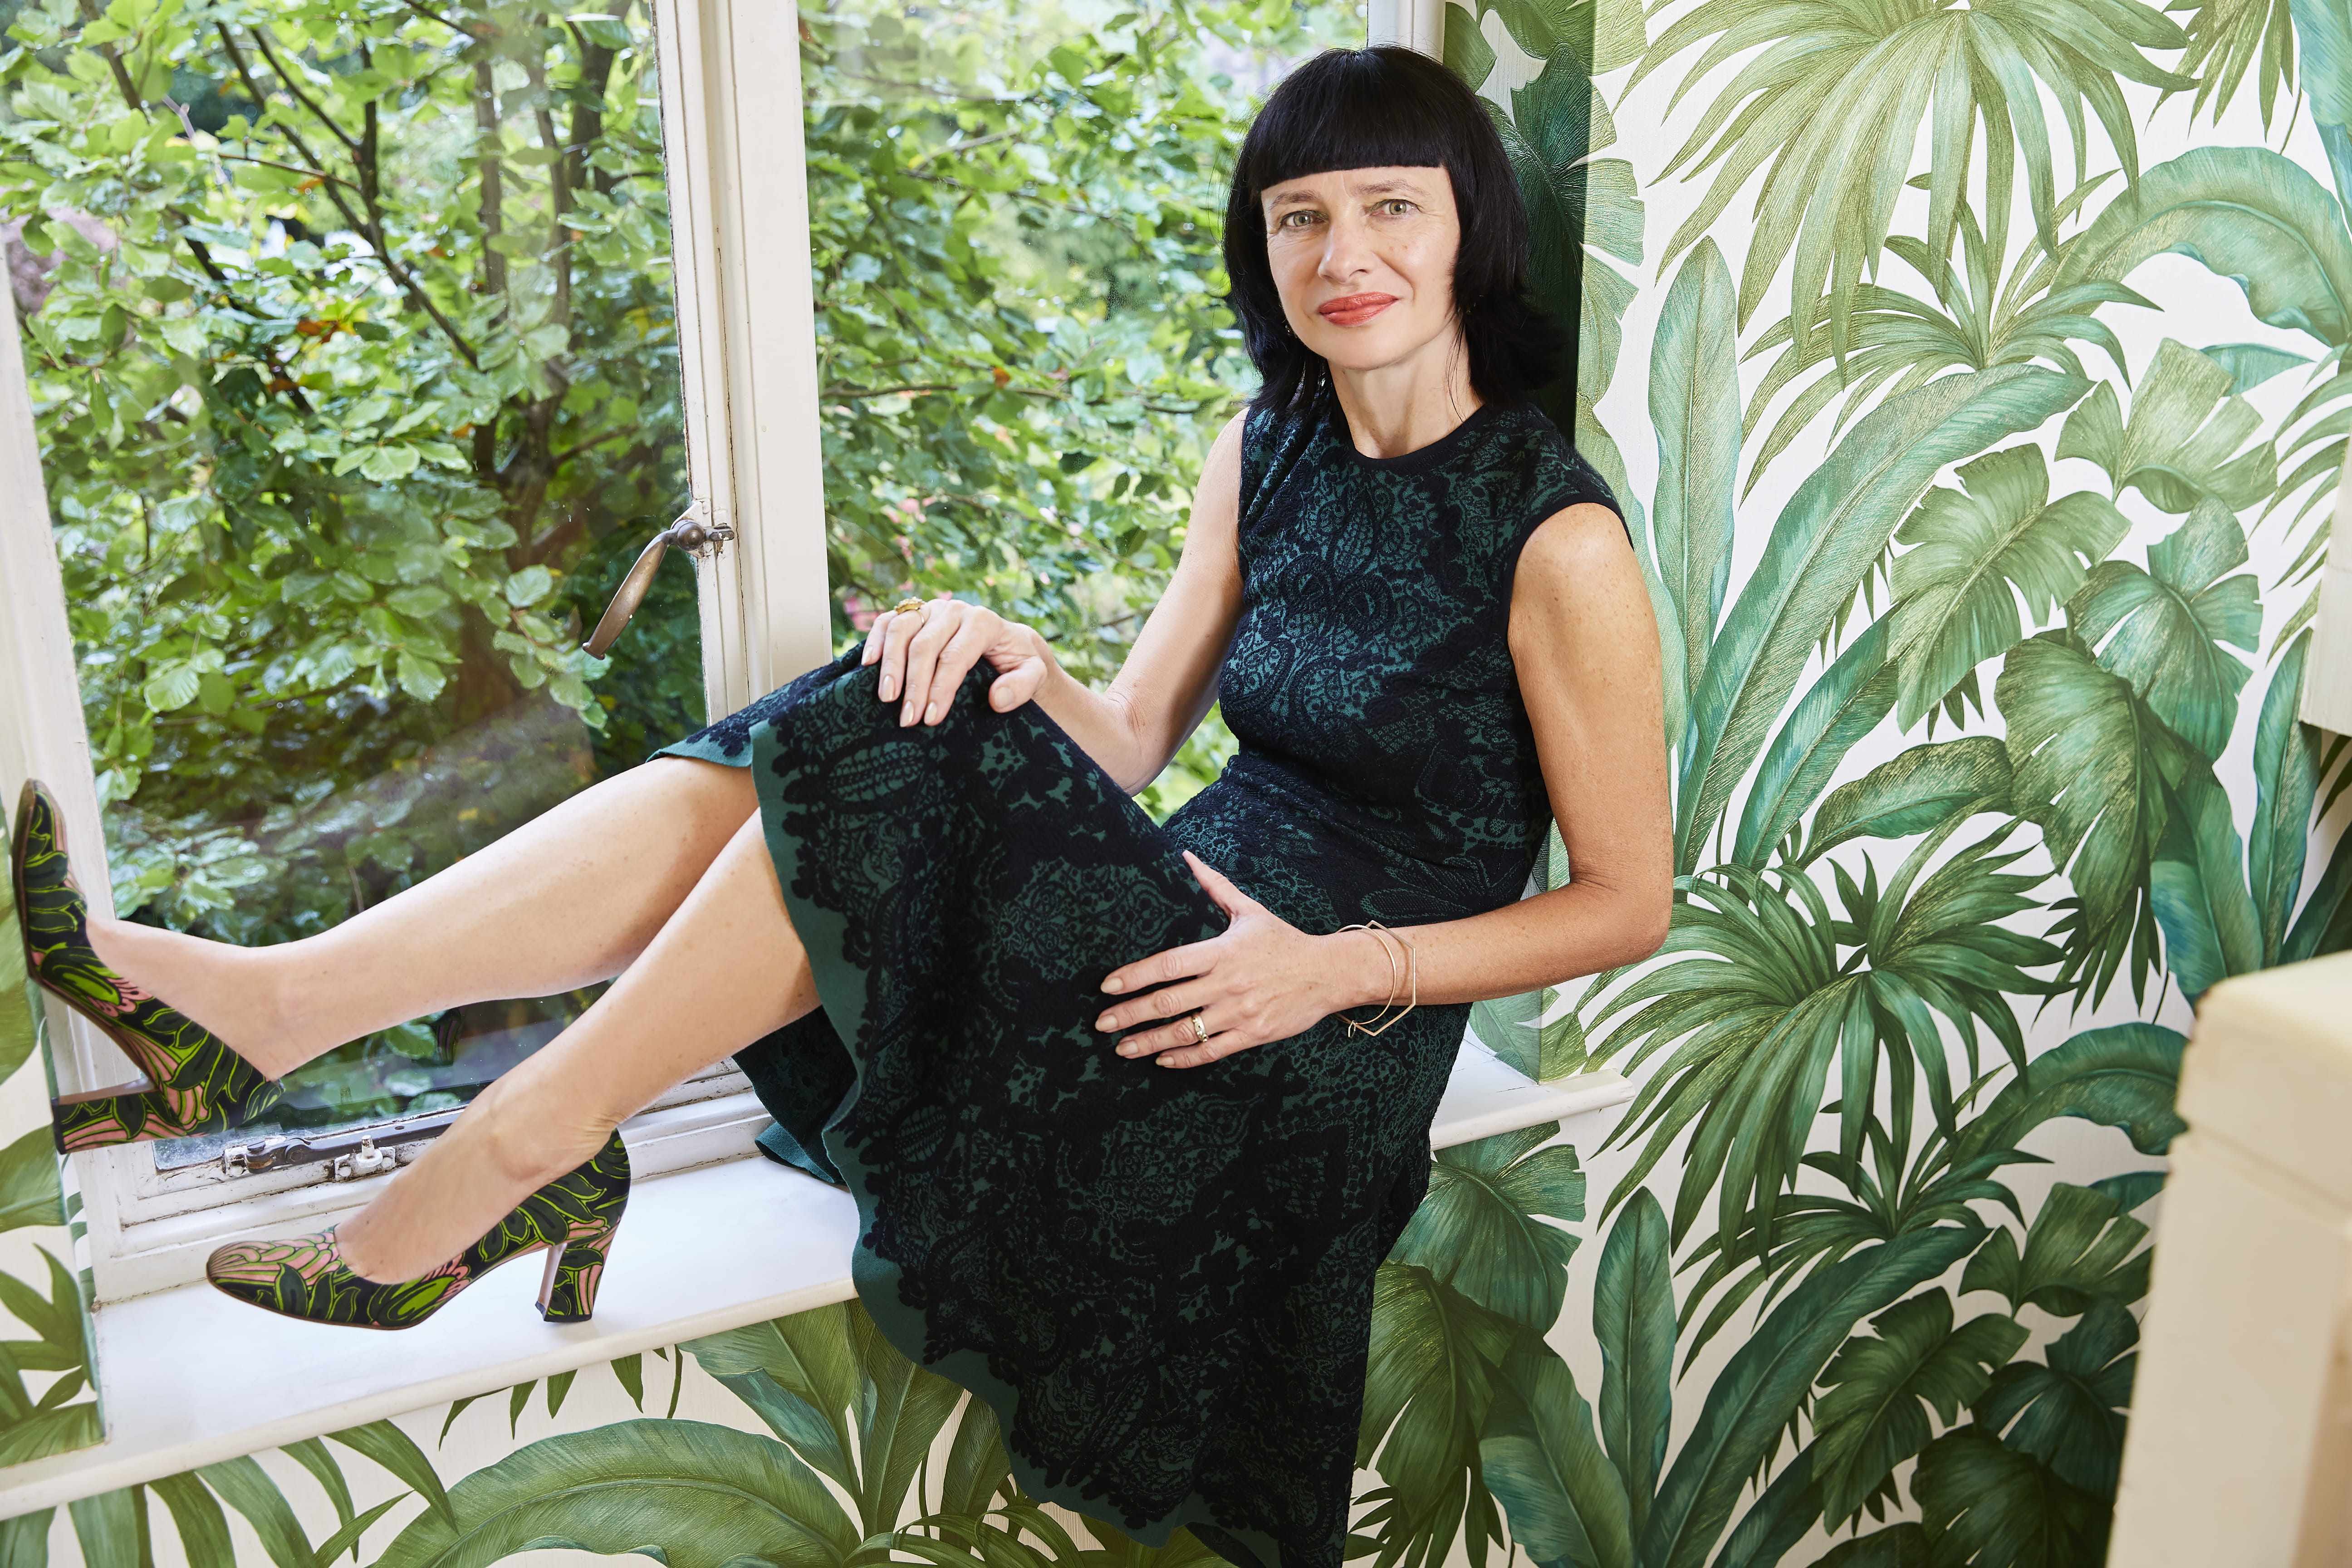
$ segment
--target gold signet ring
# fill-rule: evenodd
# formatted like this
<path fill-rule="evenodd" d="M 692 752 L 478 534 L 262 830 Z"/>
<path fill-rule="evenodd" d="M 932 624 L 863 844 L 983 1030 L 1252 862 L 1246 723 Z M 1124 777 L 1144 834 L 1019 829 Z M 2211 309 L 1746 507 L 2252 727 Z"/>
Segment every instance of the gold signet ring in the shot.
<path fill-rule="evenodd" d="M 891 614 L 908 614 L 920 616 L 925 610 L 927 602 L 919 598 L 910 597 L 900 602 L 892 607 Z"/>

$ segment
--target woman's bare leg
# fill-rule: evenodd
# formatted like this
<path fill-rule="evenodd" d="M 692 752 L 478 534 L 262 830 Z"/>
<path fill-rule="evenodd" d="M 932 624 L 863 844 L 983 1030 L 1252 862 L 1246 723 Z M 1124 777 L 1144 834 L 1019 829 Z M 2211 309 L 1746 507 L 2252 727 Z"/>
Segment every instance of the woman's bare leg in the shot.
<path fill-rule="evenodd" d="M 562 1035 L 488 1087 L 429 1151 L 337 1232 L 342 1260 L 368 1279 L 409 1279 L 447 1261 L 487 1232 L 533 1191 L 593 1158 L 621 1121 L 675 1083 L 812 1010 L 818 1003 L 807 957 L 789 921 L 760 822 L 744 822 L 672 915 L 603 996 Z"/>
<path fill-rule="evenodd" d="M 92 921 L 91 945 L 105 963 L 208 1028 L 269 1077 L 278 1077 L 348 1040 L 469 1001 L 554 994 L 620 973 L 662 928 L 757 806 L 749 770 L 669 757 L 602 782 L 423 882 L 319 935 L 275 946 L 247 949 L 120 921 Z"/>

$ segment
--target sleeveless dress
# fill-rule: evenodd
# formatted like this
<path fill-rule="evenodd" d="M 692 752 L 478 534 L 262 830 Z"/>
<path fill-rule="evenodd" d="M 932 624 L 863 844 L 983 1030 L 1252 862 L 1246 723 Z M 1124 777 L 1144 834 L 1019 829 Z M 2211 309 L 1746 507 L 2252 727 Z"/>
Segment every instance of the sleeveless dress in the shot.
<path fill-rule="evenodd" d="M 1360 456 L 1328 393 L 1306 414 L 1255 410 L 1244 425 L 1239 544 L 1244 602 L 1218 694 L 1240 752 L 1221 777 L 1159 826 L 1035 705 L 992 713 L 982 665 L 940 726 L 902 728 L 855 649 L 662 753 L 753 767 L 765 833 L 795 932 L 808 950 L 823 1008 L 738 1056 L 778 1123 L 761 1141 L 772 1155 L 848 1187 L 859 1208 L 855 1287 L 879 1328 L 907 1355 L 989 1401 L 1023 1488 L 1161 1546 L 1178 1525 L 1242 1568 L 1339 1568 L 1347 1531 L 1375 1272 L 1427 1189 L 1430 1125 L 1465 1028 L 1467 1006 L 1425 1005 L 1376 1038 L 1350 1037 L 1335 1016 L 1297 1036 L 1185 1070 L 1120 1058 L 1094 1026 L 1108 970 L 1221 932 L 1225 922 L 1180 858 L 1189 848 L 1286 921 L 1318 934 L 1370 919 L 1402 927 L 1481 914 L 1521 897 L 1550 817 L 1505 636 L 1519 549 L 1541 521 L 1580 500 L 1615 506 L 1601 481 L 1532 405 L 1486 405 L 1433 446 L 1391 460 Z"/>

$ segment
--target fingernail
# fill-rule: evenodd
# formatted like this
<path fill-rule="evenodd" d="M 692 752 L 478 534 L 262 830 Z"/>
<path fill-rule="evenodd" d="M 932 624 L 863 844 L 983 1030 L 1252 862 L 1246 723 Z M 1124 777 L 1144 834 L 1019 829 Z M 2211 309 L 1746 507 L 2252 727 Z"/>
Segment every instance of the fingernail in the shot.
<path fill-rule="evenodd" d="M 1099 1030 L 1107 1032 L 1116 1030 L 1118 1026 L 1115 1015 L 1107 1014 L 1099 1016 L 1095 1026 Z"/>
<path fill-rule="evenodd" d="M 1114 976 L 1105 980 L 1102 984 L 1101 988 L 1104 992 L 1116 994 L 1123 991 L 1123 981 Z"/>
<path fill-rule="evenodd" d="M 936 723 L 940 716 L 940 710 L 936 703 L 926 710 L 925 718 L 925 723 Z"/>
<path fill-rule="evenodd" d="M 887 702 L 895 697 L 895 681 L 887 675 L 881 678 L 879 684 L 879 699 Z"/>
<path fill-rule="evenodd" d="M 915 703 L 910 700 L 902 705 L 901 721 L 902 727 L 911 725 L 915 719 Z"/>

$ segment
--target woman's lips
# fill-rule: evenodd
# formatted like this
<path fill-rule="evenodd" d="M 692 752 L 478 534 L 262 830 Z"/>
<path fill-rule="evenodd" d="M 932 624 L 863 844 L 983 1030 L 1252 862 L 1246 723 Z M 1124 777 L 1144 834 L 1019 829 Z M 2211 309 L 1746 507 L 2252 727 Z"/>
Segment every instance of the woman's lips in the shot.
<path fill-rule="evenodd" d="M 1336 325 L 1353 326 L 1368 322 L 1396 302 L 1398 297 L 1378 292 L 1367 292 L 1339 298 L 1326 302 L 1318 308 L 1318 314 Z"/>

